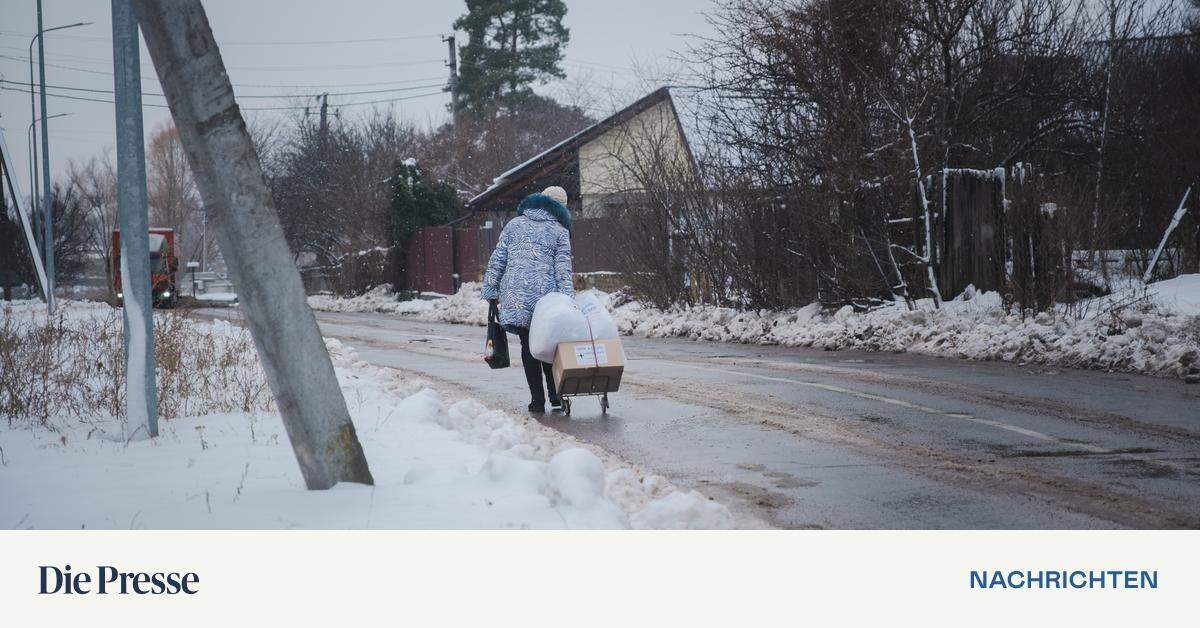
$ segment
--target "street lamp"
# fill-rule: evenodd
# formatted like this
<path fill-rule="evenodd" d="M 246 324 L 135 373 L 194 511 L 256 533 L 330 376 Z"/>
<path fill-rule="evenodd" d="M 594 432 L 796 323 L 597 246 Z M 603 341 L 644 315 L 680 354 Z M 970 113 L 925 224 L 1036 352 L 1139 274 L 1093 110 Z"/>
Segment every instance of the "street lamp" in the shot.
<path fill-rule="evenodd" d="M 32 227 L 36 239 L 38 232 L 37 226 L 39 202 L 40 197 L 37 184 L 38 170 L 36 155 L 36 142 L 32 136 L 32 132 L 37 123 L 43 120 L 40 118 L 35 118 L 30 124 L 27 129 L 27 153 L 30 159 L 31 203 L 31 212 L 33 223 Z M 55 118 L 68 116 L 73 114 L 70 112 L 50 115 L 49 118 Z"/>
<path fill-rule="evenodd" d="M 31 105 L 31 118 L 35 124 L 38 120 L 36 112 L 36 97 L 34 70 L 32 51 L 33 46 L 42 35 L 47 32 L 88 25 L 92 24 L 92 22 L 79 22 L 72 24 L 59 26 L 48 29 L 34 35 L 31 39 L 28 48 L 30 93 Z M 36 163 L 37 157 L 37 147 L 35 142 L 32 153 L 33 159 Z M 49 116 L 52 118 L 57 116 Z M 45 89 L 44 84 L 42 89 Z"/>
<path fill-rule="evenodd" d="M 41 134 L 42 143 L 43 181 L 43 200 L 47 199 L 50 193 L 48 142 L 48 116 L 46 100 L 44 45 L 44 33 L 87 25 L 93 22 L 80 22 L 46 29 L 42 27 L 42 1 L 38 0 L 37 9 L 38 32 L 31 38 L 29 45 L 30 84 L 31 100 L 31 118 L 36 119 L 36 107 L 34 103 L 34 85 L 32 51 L 33 43 L 39 43 L 39 63 L 41 90 L 40 95 L 42 115 L 43 116 Z M 46 217 L 43 227 L 45 232 L 44 241 L 46 265 L 48 306 L 51 314 L 54 310 L 53 288 L 54 284 L 53 253 L 53 229 L 49 211 L 45 211 Z"/>

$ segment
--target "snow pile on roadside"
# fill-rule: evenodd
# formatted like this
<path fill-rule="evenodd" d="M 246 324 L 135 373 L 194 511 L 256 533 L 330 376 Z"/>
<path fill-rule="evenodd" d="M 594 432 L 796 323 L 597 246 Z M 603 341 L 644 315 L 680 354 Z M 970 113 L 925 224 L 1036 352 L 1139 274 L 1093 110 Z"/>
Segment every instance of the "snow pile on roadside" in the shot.
<path fill-rule="evenodd" d="M 816 304 L 784 311 L 749 311 L 709 306 L 683 307 L 663 311 L 631 300 L 614 306 L 612 295 L 593 291 L 612 314 L 622 334 L 756 344 L 898 352 L 908 351 L 936 356 L 1035 363 L 1068 367 L 1133 372 L 1182 377 L 1200 367 L 1200 274 L 1192 274 L 1145 286 L 1130 284 L 1114 294 L 1023 319 L 1019 313 L 1006 312 L 997 293 L 975 293 L 973 288 L 936 310 L 928 299 L 918 302 L 918 310 L 910 312 L 899 303 L 865 313 L 855 313 L 848 307 L 833 313 L 825 312 Z M 352 311 L 389 311 L 430 321 L 486 325 L 486 307 L 476 283 L 468 283 L 454 296 L 430 301 L 396 303 L 392 309 L 376 308 L 370 299 L 344 300 L 336 306 Z"/>
<path fill-rule="evenodd" d="M 152 440 L 128 440 L 107 436 L 125 433 L 119 419 L 97 415 L 84 422 L 71 414 L 52 417 L 45 425 L 31 419 L 0 428 L 0 492 L 4 497 L 0 528 L 471 528 L 725 528 L 734 525 L 729 510 L 696 492 L 678 489 L 659 476 L 644 473 L 526 417 L 517 418 L 469 399 L 449 400 L 423 382 L 360 361 L 352 350 L 333 339 L 326 341 L 376 483 L 375 487 L 342 484 L 329 491 L 305 491 L 280 419 L 274 412 L 222 412 L 160 421 L 160 436 Z M 245 330 L 222 323 L 187 321 L 208 334 L 245 335 Z M 86 317 L 92 308 L 68 306 L 69 317 Z M 204 376 L 220 377 L 220 365 L 208 364 Z"/>
<path fill-rule="evenodd" d="M 339 370 L 348 368 L 368 382 L 381 382 L 394 393 L 409 394 L 405 401 L 418 400 L 426 409 L 423 420 L 456 435 L 456 439 L 488 453 L 478 471 L 497 482 L 517 480 L 549 502 L 550 506 L 561 514 L 567 527 L 634 528 L 680 528 L 707 529 L 733 527 L 732 517 L 726 508 L 695 491 L 679 490 L 659 475 L 646 474 L 601 451 L 590 451 L 571 437 L 524 416 L 518 418 L 503 411 L 490 409 L 472 398 L 449 401 L 419 380 L 413 381 L 392 370 L 358 361 L 356 354 L 332 338 L 327 342 Z M 361 419 L 352 404 L 352 412 L 362 438 Z M 374 456 L 364 441 L 373 470 L 378 455 Z M 420 477 L 427 471 L 420 467 L 414 472 Z M 423 452 L 423 457 L 438 459 Z"/>
<path fill-rule="evenodd" d="M 423 319 L 452 323 L 486 326 L 487 322 L 487 302 L 483 299 L 481 291 L 481 284 L 477 282 L 465 282 L 455 294 L 443 299 L 434 300 L 430 309 L 420 315 Z"/>
<path fill-rule="evenodd" d="M 356 297 L 344 298 L 326 294 L 310 295 L 307 299 L 310 307 L 315 310 L 337 312 L 395 312 L 400 303 L 396 300 L 396 296 L 386 284 L 375 287 L 363 294 Z M 420 301 L 410 303 L 425 303 Z"/>
<path fill-rule="evenodd" d="M 232 303 L 238 300 L 236 293 L 226 292 L 209 292 L 195 295 L 195 297 L 198 301 L 216 303 Z"/>
<path fill-rule="evenodd" d="M 398 301 L 396 294 L 385 285 L 381 285 L 357 297 L 341 298 L 328 295 L 314 295 L 308 297 L 308 303 L 313 310 L 336 312 L 373 312 L 415 316 L 424 320 L 471 324 L 486 325 L 487 305 L 482 298 L 479 283 L 469 282 L 463 284 L 458 292 L 453 295 L 438 298 Z"/>
<path fill-rule="evenodd" d="M 1162 309 L 1182 315 L 1200 315 L 1200 274 L 1188 274 L 1178 276 L 1174 278 L 1151 284 L 1146 288 L 1156 305 Z"/>
<path fill-rule="evenodd" d="M 621 333 L 651 337 L 679 337 L 701 340 L 823 348 L 827 350 L 855 349 L 875 351 L 910 352 L 949 357 L 1047 364 L 1069 367 L 1183 376 L 1200 363 L 1200 319 L 1186 310 L 1176 309 L 1152 295 L 1143 303 L 1118 310 L 1111 307 L 1122 295 L 1100 299 L 1081 315 L 1062 311 L 1025 317 L 1004 311 L 999 294 L 969 292 L 935 310 L 928 301 L 920 302 L 917 310 L 909 311 L 900 303 L 865 313 L 856 313 L 847 307 L 833 313 L 823 313 L 817 305 L 782 312 L 737 310 L 713 307 L 681 308 L 663 311 L 632 302 L 612 309 Z M 1169 297 L 1176 303 L 1198 298 L 1197 289 L 1170 285 Z M 1194 280 L 1183 278 L 1183 286 Z"/>

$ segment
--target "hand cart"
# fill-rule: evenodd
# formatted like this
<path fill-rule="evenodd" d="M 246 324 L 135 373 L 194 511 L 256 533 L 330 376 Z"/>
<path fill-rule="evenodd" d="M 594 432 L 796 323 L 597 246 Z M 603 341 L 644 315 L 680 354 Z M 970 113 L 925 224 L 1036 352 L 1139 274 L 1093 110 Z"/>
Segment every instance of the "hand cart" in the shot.
<path fill-rule="evenodd" d="M 564 414 L 570 417 L 572 409 L 571 397 L 590 396 L 599 396 L 602 414 L 606 414 L 609 407 L 608 393 L 611 377 L 597 375 L 586 379 L 575 379 L 571 382 L 575 383 L 572 392 L 558 391 L 562 401 Z M 588 381 L 588 385 L 583 384 Z"/>

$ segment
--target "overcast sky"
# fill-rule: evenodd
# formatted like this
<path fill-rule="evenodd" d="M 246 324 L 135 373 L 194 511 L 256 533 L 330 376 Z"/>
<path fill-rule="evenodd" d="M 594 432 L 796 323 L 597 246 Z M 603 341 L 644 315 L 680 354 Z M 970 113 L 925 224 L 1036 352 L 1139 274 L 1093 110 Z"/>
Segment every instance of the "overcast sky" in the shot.
<path fill-rule="evenodd" d="M 439 39 L 466 7 L 461 0 L 344 0 L 340 2 L 305 0 L 210 0 L 204 3 L 242 109 L 303 105 L 299 95 L 327 91 L 344 116 L 357 116 L 377 105 L 350 105 L 373 100 L 407 98 L 390 104 L 396 114 L 426 125 L 443 121 L 448 96 L 440 91 L 446 80 L 447 45 Z M 567 0 L 566 24 L 571 31 L 564 68 L 571 83 L 583 79 L 597 86 L 605 110 L 612 100 L 631 100 L 640 87 L 635 67 L 666 63 L 674 50 L 684 48 L 687 33 L 708 33 L 702 13 L 710 7 L 710 0 Z M 45 28 L 83 21 L 94 24 L 46 34 L 47 92 L 110 101 L 113 87 L 110 1 L 105 0 L 43 0 Z M 28 45 L 36 27 L 36 0 L 0 0 L 0 78 L 18 83 L 0 83 L 0 121 L 23 194 L 29 194 L 26 132 L 31 120 L 28 94 L 8 89 L 29 90 Z M 114 147 L 114 109 L 110 103 L 49 97 L 49 114 L 71 113 L 50 121 L 51 167 L 54 177 L 63 176 L 69 159 L 84 160 Z M 146 135 L 170 118 L 162 97 L 144 97 Z M 143 92 L 162 93 L 143 43 Z M 292 115 L 296 112 L 248 111 L 247 116 Z M 572 83 L 547 86 L 542 91 L 568 90 Z M 371 94 L 331 94 L 376 90 L 403 90 Z"/>

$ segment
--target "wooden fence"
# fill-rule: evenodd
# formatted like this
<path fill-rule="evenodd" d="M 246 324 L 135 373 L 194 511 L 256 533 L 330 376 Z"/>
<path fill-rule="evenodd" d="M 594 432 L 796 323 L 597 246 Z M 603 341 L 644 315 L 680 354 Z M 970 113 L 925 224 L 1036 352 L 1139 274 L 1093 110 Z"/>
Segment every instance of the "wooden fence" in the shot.
<path fill-rule="evenodd" d="M 492 220 L 468 221 L 466 227 L 443 226 L 423 228 L 414 232 L 406 252 L 406 267 L 398 283 L 407 290 L 451 294 L 464 282 L 482 281 L 488 261 L 495 247 L 505 220 L 498 215 Z M 616 260 L 612 252 L 620 237 L 620 233 L 609 219 L 576 219 L 572 226 L 573 270 L 578 274 L 590 274 L 618 271 Z"/>
<path fill-rule="evenodd" d="M 1002 290 L 1005 286 L 1006 280 L 1005 180 L 1004 170 L 976 170 L 955 169 L 944 171 L 940 184 L 945 206 L 941 212 L 942 238 L 939 255 L 935 256 L 939 264 L 939 286 L 944 297 L 949 298 L 961 293 L 969 284 L 982 291 Z"/>

